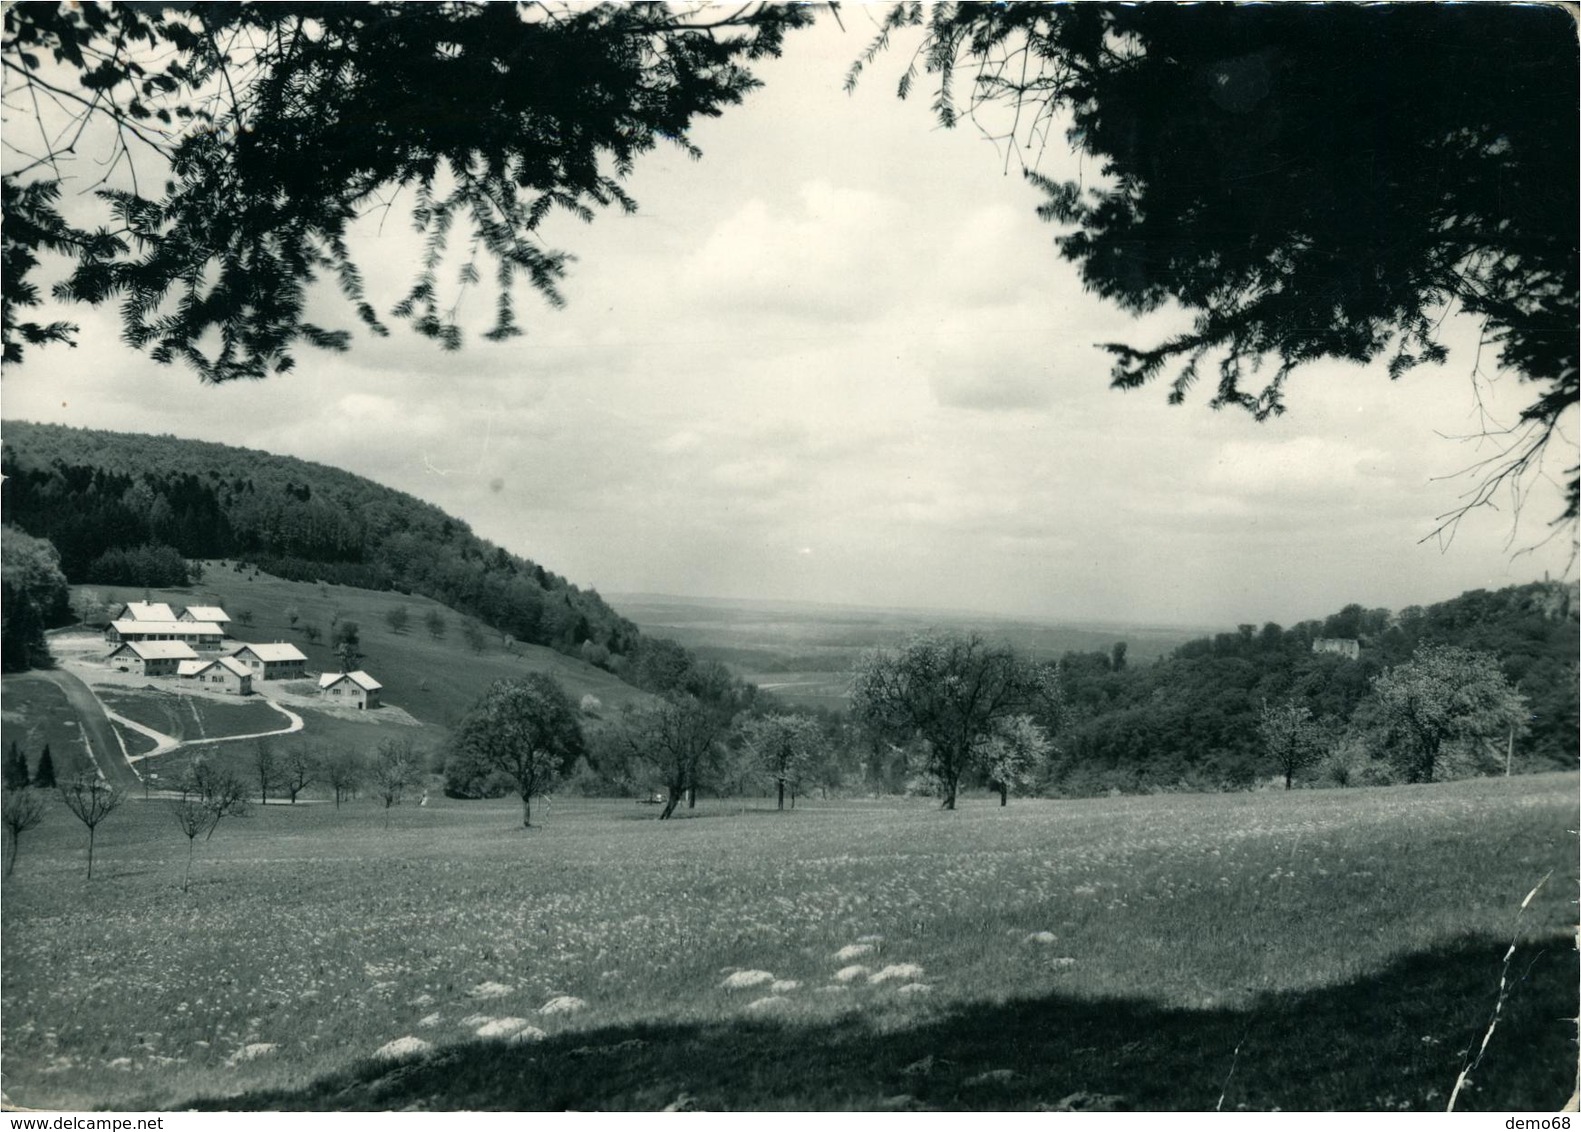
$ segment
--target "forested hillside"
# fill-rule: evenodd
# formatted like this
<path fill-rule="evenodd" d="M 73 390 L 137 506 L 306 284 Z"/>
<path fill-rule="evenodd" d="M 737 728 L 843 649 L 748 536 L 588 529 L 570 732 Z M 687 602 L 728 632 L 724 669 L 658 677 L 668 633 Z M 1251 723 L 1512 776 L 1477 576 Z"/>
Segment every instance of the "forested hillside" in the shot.
<path fill-rule="evenodd" d="M 157 586 L 184 585 L 188 559 L 246 559 L 274 576 L 420 594 L 459 610 L 521 640 L 576 653 L 601 666 L 619 669 L 639 649 L 639 632 L 596 594 L 476 536 L 467 525 L 425 502 L 338 469 L 257 451 L 166 436 L 134 435 L 7 421 L 1 462 L 4 520 L 55 545 L 65 577 L 73 583 Z"/>
<path fill-rule="evenodd" d="M 1126 665 L 1111 653 L 1068 653 L 1060 663 L 1067 715 L 1048 786 L 1067 792 L 1168 787 L 1210 788 L 1247 783 L 1269 770 L 1256 723 L 1261 704 L 1289 701 L 1307 708 L 1324 732 L 1327 761 L 1309 773 L 1332 780 L 1371 774 L 1380 766 L 1369 738 L 1372 680 L 1386 669 L 1407 662 L 1420 644 L 1445 644 L 1491 653 L 1531 708 L 1526 731 L 1515 744 L 1517 769 L 1573 768 L 1576 764 L 1578 724 L 1576 587 L 1572 584 L 1540 582 L 1494 591 L 1470 591 L 1446 602 L 1397 612 L 1352 605 L 1323 621 L 1304 622 L 1293 627 L 1241 625 L 1237 631 L 1191 641 L 1153 665 Z M 1314 639 L 1345 638 L 1360 643 L 1357 659 L 1312 650 Z M 1502 765 L 1502 751 L 1483 752 L 1489 770 Z"/>

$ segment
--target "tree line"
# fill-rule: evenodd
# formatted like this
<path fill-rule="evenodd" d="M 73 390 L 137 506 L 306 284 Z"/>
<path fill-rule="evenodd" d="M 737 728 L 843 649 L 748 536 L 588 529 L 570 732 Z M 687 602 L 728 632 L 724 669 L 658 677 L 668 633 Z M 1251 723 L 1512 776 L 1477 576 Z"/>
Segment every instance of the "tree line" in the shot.
<path fill-rule="evenodd" d="M 479 619 L 518 640 L 571 651 L 590 643 L 593 655 L 606 661 L 632 653 L 639 635 L 634 625 L 611 610 L 598 595 L 476 536 L 466 524 L 419 500 L 342 471 L 289 458 L 201 442 L 9 422 L 0 467 L 5 477 L 0 499 L 6 521 L 54 545 L 62 574 L 72 583 L 166 587 L 188 583 L 187 560 L 241 558 L 287 580 L 318 581 L 421 594 Z"/>

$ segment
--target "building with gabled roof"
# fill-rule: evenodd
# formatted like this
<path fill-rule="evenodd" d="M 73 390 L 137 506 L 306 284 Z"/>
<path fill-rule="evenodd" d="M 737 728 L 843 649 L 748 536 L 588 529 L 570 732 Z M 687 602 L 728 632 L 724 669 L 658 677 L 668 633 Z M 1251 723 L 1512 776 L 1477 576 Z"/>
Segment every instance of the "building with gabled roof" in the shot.
<path fill-rule="evenodd" d="M 252 670 L 245 664 L 230 656 L 188 660 L 180 662 L 177 675 L 184 679 L 191 680 L 206 690 L 246 696 L 252 693 Z"/>
<path fill-rule="evenodd" d="M 178 619 L 176 614 L 170 605 L 166 603 L 136 602 L 126 602 L 121 607 L 116 619 L 155 622 L 172 622 Z"/>
<path fill-rule="evenodd" d="M 137 641 L 179 641 L 201 650 L 216 650 L 222 647 L 225 632 L 215 623 L 180 621 L 173 618 L 167 621 L 124 619 L 114 620 L 106 632 L 107 639 L 113 644 Z"/>
<path fill-rule="evenodd" d="M 183 609 L 177 619 L 182 621 L 211 623 L 219 625 L 223 628 L 229 624 L 231 619 L 221 606 L 188 606 Z"/>
<path fill-rule="evenodd" d="M 184 642 L 174 641 L 128 641 L 120 644 L 109 654 L 108 663 L 118 670 L 151 677 L 178 675 L 180 662 L 197 660 L 197 656 L 191 646 Z"/>
<path fill-rule="evenodd" d="M 240 644 L 227 654 L 249 668 L 255 679 L 272 680 L 303 678 L 306 674 L 306 656 L 294 645 L 282 642 Z"/>
<path fill-rule="evenodd" d="M 325 673 L 319 678 L 319 690 L 321 697 L 341 706 L 355 707 L 360 710 L 380 707 L 382 684 L 364 671 L 358 670 L 353 672 Z"/>

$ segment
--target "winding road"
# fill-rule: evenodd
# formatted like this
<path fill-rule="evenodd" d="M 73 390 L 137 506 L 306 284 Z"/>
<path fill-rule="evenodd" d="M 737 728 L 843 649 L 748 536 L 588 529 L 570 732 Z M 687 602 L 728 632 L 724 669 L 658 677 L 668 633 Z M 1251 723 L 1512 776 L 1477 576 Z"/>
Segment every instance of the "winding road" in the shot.
<path fill-rule="evenodd" d="M 142 790 L 142 778 L 129 762 L 125 752 L 99 700 L 83 681 L 61 668 L 40 671 L 39 675 L 61 688 L 78 718 L 82 735 L 89 748 L 89 753 L 102 776 L 111 784 L 129 791 Z"/>
<path fill-rule="evenodd" d="M 76 714 L 91 757 L 102 776 L 111 784 L 130 791 L 143 789 L 144 783 L 134 764 L 150 757 L 167 754 L 188 746 L 210 746 L 215 744 L 287 734 L 302 730 L 304 726 L 303 718 L 264 695 L 263 701 L 286 718 L 287 726 L 273 731 L 182 741 L 109 711 L 86 683 L 62 667 L 37 673 L 61 688 Z M 138 756 L 130 756 L 112 724 L 113 720 L 154 740 L 157 744 L 154 750 Z"/>

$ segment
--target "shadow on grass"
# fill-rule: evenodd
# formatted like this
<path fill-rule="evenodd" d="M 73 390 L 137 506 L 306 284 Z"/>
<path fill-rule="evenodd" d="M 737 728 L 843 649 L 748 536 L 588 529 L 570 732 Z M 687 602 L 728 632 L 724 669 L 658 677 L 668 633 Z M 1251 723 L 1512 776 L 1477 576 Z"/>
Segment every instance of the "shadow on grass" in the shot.
<path fill-rule="evenodd" d="M 1322 990 L 1264 995 L 1242 1009 L 1181 1010 L 1134 1000 L 1088 1000 L 1054 995 L 920 1013 L 917 1025 L 880 1033 L 859 1015 L 805 1024 L 758 1019 L 702 1024 L 631 1025 L 566 1033 L 532 1046 L 470 1041 L 401 1063 L 363 1062 L 298 1089 L 195 1101 L 196 1109 L 310 1109 L 653 1110 L 677 1103 L 702 1109 L 1025 1109 L 1049 1106 L 1213 1110 L 1222 1096 L 1225 1110 L 1443 1110 L 1469 1047 L 1474 1056 L 1492 1013 L 1506 944 L 1481 937 L 1405 958 L 1374 975 Z M 1570 1097 L 1576 1081 L 1577 956 L 1571 939 L 1558 936 L 1520 947 L 1510 967 L 1511 989 L 1485 1057 L 1456 1104 L 1462 1110 L 1556 1110 Z"/>

